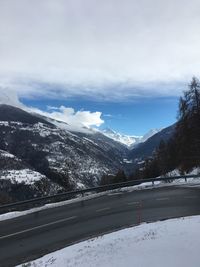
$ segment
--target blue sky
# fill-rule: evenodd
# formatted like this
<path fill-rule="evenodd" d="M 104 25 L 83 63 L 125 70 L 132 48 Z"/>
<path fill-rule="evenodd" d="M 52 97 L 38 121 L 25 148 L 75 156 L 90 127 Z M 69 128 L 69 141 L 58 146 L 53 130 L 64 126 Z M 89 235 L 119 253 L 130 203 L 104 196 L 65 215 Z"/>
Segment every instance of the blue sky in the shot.
<path fill-rule="evenodd" d="M 48 106 L 58 107 L 62 105 L 74 108 L 75 111 L 82 110 L 93 112 L 99 111 L 103 113 L 101 117 L 105 122 L 99 128 L 106 128 L 108 127 L 125 134 L 132 135 L 142 135 L 149 131 L 150 129 L 167 127 L 175 122 L 178 108 L 178 97 L 164 97 L 162 98 L 137 99 L 137 101 L 116 102 L 84 100 L 78 99 L 59 100 L 49 99 L 20 99 L 23 103 L 29 106 L 35 107 L 40 109 L 46 111 Z"/>

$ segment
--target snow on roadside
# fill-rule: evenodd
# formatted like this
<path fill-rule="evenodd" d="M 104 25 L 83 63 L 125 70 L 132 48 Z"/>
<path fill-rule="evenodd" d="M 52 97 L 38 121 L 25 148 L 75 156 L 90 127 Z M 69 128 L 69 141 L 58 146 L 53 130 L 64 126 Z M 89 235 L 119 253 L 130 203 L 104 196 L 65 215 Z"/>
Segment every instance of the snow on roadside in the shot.
<path fill-rule="evenodd" d="M 180 171 L 178 169 L 174 169 L 174 170 L 169 172 L 165 174 L 165 177 L 180 176 L 182 175 Z M 200 168 L 198 167 L 193 168 L 189 173 L 185 174 L 187 175 L 199 175 L 200 173 Z"/>
<path fill-rule="evenodd" d="M 45 209 L 54 208 L 73 203 L 77 203 L 83 201 L 89 200 L 91 199 L 100 197 L 111 194 L 111 195 L 117 193 L 115 194 L 126 192 L 132 192 L 136 190 L 150 190 L 153 188 L 163 187 L 168 186 L 181 185 L 185 186 L 187 185 L 200 186 L 200 178 L 192 178 L 187 180 L 190 181 L 186 183 L 184 179 L 179 179 L 178 181 L 174 181 L 171 183 L 167 183 L 158 181 L 154 182 L 154 185 L 152 185 L 152 182 L 148 182 L 140 184 L 135 186 L 125 187 L 118 189 L 111 190 L 99 193 L 88 193 L 83 197 L 79 195 L 77 198 L 72 199 L 60 202 L 53 203 L 49 204 L 45 204 L 44 206 L 39 207 L 23 211 L 15 211 L 3 214 L 0 215 L 0 221 L 2 221 L 14 218 L 43 210 Z"/>
<path fill-rule="evenodd" d="M 76 244 L 44 256 L 34 261 L 20 266 L 35 267 L 65 267 L 63 266 L 72 267 L 109 267 L 113 266 L 118 267 L 131 267 L 135 266 L 140 267 L 189 267 L 199 267 L 200 261 L 199 246 L 200 248 L 200 216 L 194 216 L 177 219 L 173 219 L 154 223 L 144 224 L 118 231 L 85 241 Z"/>
<path fill-rule="evenodd" d="M 22 216 L 36 212 L 40 211 L 45 209 L 54 208 L 66 205 L 73 203 L 77 203 L 83 201 L 92 200 L 90 199 L 101 197 L 106 195 L 110 195 L 126 192 L 132 192 L 136 190 L 152 189 L 152 183 L 148 182 L 149 183 L 144 183 L 136 186 L 124 187 L 125 188 L 111 190 L 99 193 L 88 193 L 83 197 L 79 195 L 79 196 L 73 199 L 68 200 L 54 203 L 46 204 L 43 206 L 23 211 L 15 211 L 7 213 L 1 214 L 0 215 L 0 221 L 2 221 L 15 218 L 21 216 Z M 160 183 L 161 182 L 156 182 L 154 186 L 161 186 Z"/>
<path fill-rule="evenodd" d="M 2 221 L 14 218 L 32 213 L 40 211 L 45 209 L 54 208 L 66 205 L 73 203 L 77 203 L 83 201 L 89 200 L 91 199 L 100 197 L 111 193 L 115 193 L 119 192 L 119 189 L 115 189 L 117 190 L 112 190 L 104 192 L 93 194 L 89 194 L 83 197 L 79 195 L 79 196 L 73 199 L 68 200 L 60 202 L 45 204 L 44 206 L 31 209 L 23 211 L 15 211 L 3 214 L 0 215 L 0 221 Z"/>
<path fill-rule="evenodd" d="M 179 176 L 181 176 L 182 175 L 180 171 L 177 169 L 176 169 L 172 171 L 167 173 L 163 176 L 159 176 L 162 177 L 166 178 L 166 180 L 170 180 L 170 177 Z M 196 184 L 200 184 L 200 178 L 195 178 L 195 177 L 193 178 L 187 179 L 187 184 L 192 184 L 192 185 Z M 196 167 L 198 168 L 195 168 L 188 173 L 184 175 L 187 175 L 185 176 L 190 175 L 200 175 L 200 168 Z M 179 185 L 185 183 L 185 179 L 179 179 L 177 180 L 171 181 L 170 184 L 175 185 Z"/>

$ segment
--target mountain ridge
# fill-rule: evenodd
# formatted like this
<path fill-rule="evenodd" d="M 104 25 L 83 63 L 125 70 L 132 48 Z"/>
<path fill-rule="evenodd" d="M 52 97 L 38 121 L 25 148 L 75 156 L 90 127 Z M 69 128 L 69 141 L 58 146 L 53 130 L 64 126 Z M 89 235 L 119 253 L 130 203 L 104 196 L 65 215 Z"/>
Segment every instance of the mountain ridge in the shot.
<path fill-rule="evenodd" d="M 160 129 L 152 129 L 147 132 L 144 136 L 130 135 L 122 134 L 113 130 L 109 128 L 106 128 L 101 131 L 101 132 L 108 137 L 116 141 L 121 143 L 126 146 L 130 149 L 132 149 L 136 147 L 137 145 L 146 141 L 152 136 L 162 130 Z"/>
<path fill-rule="evenodd" d="M 156 142 L 150 141 L 153 136 L 143 143 L 138 144 L 135 148 L 129 149 L 123 144 L 105 135 L 101 131 L 90 129 L 84 132 L 69 131 L 69 125 L 57 121 L 38 114 L 34 114 L 9 105 L 0 105 L 0 204 L 2 199 L 12 199 L 9 201 L 17 201 L 39 196 L 53 194 L 77 188 L 85 188 L 99 185 L 104 174 L 116 174 L 119 169 L 123 169 L 128 175 L 133 171 L 135 164 L 135 160 L 140 156 L 150 156 L 156 144 L 160 138 L 160 133 L 157 133 Z M 145 155 L 141 154 L 143 147 L 149 144 L 149 141 L 151 148 Z"/>
<path fill-rule="evenodd" d="M 53 191 L 55 193 L 68 190 L 72 188 L 89 187 L 98 185 L 102 176 L 106 173 L 113 173 L 117 172 L 118 168 L 124 168 L 123 158 L 127 156 L 127 149 L 122 145 L 114 141 L 98 132 L 92 134 L 69 132 L 38 116 L 34 115 L 15 107 L 7 105 L 0 105 L 0 147 L 2 160 L 5 164 L 1 165 L 0 191 L 7 192 L 14 192 L 16 186 L 21 193 L 18 200 L 22 200 L 27 194 L 22 192 L 29 192 L 31 196 L 44 193 L 48 194 Z M 26 190 L 21 190 L 26 186 Z M 21 179 L 22 175 L 25 178 Z M 12 174 L 13 179 L 10 178 Z M 34 183 L 34 177 L 36 178 Z M 23 181 L 26 181 L 25 185 Z"/>

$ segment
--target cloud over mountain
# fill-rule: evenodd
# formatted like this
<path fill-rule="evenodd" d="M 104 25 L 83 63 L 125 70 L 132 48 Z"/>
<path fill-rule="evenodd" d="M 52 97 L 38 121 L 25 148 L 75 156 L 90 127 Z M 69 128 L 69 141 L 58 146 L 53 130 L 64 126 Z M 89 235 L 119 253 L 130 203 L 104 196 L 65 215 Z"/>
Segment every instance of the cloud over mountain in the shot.
<path fill-rule="evenodd" d="M 99 127 L 102 123 L 103 125 L 104 121 L 101 117 L 102 113 L 98 111 L 94 112 L 84 110 L 80 110 L 76 111 L 73 108 L 69 107 L 62 106 L 58 107 L 47 107 L 47 110 L 45 111 L 38 109 L 39 108 L 28 107 L 22 103 L 20 101 L 17 96 L 16 92 L 9 90 L 0 90 L 0 104 L 4 104 L 11 105 L 17 107 L 19 107 L 27 111 L 37 113 L 43 116 L 44 116 L 69 124 L 71 128 L 78 130 L 82 129 L 84 127 L 88 128 L 91 127 Z"/>
<path fill-rule="evenodd" d="M 126 99 L 132 97 L 158 95 L 166 96 L 179 94 L 182 89 L 182 82 L 189 79 L 193 75 L 198 75 L 200 64 L 200 39 L 199 30 L 200 18 L 199 14 L 200 4 L 199 0 L 171 0 L 167 1 L 149 0 L 138 1 L 134 0 L 105 0 L 99 1 L 87 0 L 83 1 L 61 0 L 29 0 L 0 0 L 0 90 L 7 88 L 14 88 L 20 96 L 32 97 L 36 96 L 61 97 L 81 96 L 94 97 L 109 100 L 113 99 L 117 101 L 121 98 Z"/>

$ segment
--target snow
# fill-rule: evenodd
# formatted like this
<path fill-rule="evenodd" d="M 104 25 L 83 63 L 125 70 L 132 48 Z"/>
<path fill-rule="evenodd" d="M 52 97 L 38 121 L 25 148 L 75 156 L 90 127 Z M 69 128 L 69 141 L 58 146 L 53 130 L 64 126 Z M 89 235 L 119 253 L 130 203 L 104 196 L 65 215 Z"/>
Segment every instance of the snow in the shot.
<path fill-rule="evenodd" d="M 200 242 L 200 216 L 191 216 L 193 217 L 188 217 L 147 224 L 145 223 L 135 227 L 132 227 L 81 242 L 57 251 L 44 256 L 26 265 L 20 265 L 18 266 L 40 267 L 47 266 L 56 267 L 75 267 L 109 267 L 113 266 L 118 267 L 124 266 L 129 267 L 137 266 L 135 267 L 189 267 L 187 266 L 198 267 L 200 263 L 200 256 L 199 252 Z"/>
<path fill-rule="evenodd" d="M 170 177 L 179 176 L 181 176 L 182 175 L 178 169 L 176 169 L 172 171 L 167 173 L 163 176 L 159 176 L 158 178 L 160 177 L 164 177 L 167 179 L 165 180 L 170 180 Z M 187 177 L 187 186 L 188 184 L 191 185 L 200 184 L 200 178 L 197 178 L 193 177 L 195 178 L 190 178 L 188 179 Z M 175 180 L 169 183 L 172 185 L 177 185 L 186 184 L 185 179 L 177 179 L 179 180 Z M 200 168 L 194 168 L 194 169 L 189 172 L 190 173 L 185 174 L 185 176 L 190 175 L 200 175 Z"/>
<path fill-rule="evenodd" d="M 78 132 L 88 134 L 93 134 L 95 133 L 95 129 L 94 128 L 86 127 L 81 124 L 74 125 L 70 125 L 67 123 L 62 121 L 56 120 L 52 118 L 48 117 L 46 117 L 47 121 L 48 121 L 53 124 L 57 127 L 64 130 L 70 134 L 73 135 L 73 132 Z"/>
<path fill-rule="evenodd" d="M 9 122 L 5 121 L 0 121 L 0 125 L 3 126 L 9 126 Z"/>
<path fill-rule="evenodd" d="M 124 157 L 123 162 L 127 164 L 132 164 L 134 162 L 131 160 L 129 160 L 125 158 Z"/>
<path fill-rule="evenodd" d="M 46 177 L 38 172 L 28 169 L 22 169 L 20 170 L 6 170 L 0 171 L 0 179 L 10 180 L 13 183 L 24 183 L 28 185 L 34 184 L 35 182 L 40 180 L 43 178 L 45 178 Z"/>
<path fill-rule="evenodd" d="M 129 148 L 132 149 L 137 145 L 146 141 L 151 137 L 163 129 L 152 129 L 147 133 L 143 136 L 127 135 L 119 133 L 111 129 L 108 128 L 103 130 L 102 129 L 101 133 L 110 138 L 114 140 L 115 141 L 120 142 L 120 143 L 125 145 Z"/>
<path fill-rule="evenodd" d="M 16 157 L 12 154 L 6 151 L 2 150 L 0 150 L 0 157 L 7 158 L 14 158 Z"/>
<path fill-rule="evenodd" d="M 122 155 L 121 152 L 125 153 L 123 148 L 118 145 L 108 141 L 105 143 L 105 137 L 99 135 L 100 130 L 80 126 L 85 134 L 70 132 L 69 129 L 73 131 L 70 125 L 66 123 L 57 121 L 49 118 L 48 121 L 55 125 L 46 124 L 41 122 L 33 124 L 9 121 L 10 122 L 0 122 L 0 127 L 2 123 L 5 127 L 5 132 L 3 126 L 2 130 L 4 131 L 2 139 L 5 146 L 5 150 L 11 151 L 11 148 L 8 143 L 7 132 L 17 136 L 21 132 L 23 136 L 29 136 L 28 140 L 25 142 L 30 149 L 27 150 L 28 156 L 35 155 L 42 153 L 43 160 L 49 160 L 49 171 L 57 173 L 59 175 L 65 175 L 68 170 L 70 170 L 69 175 L 69 183 L 75 185 L 80 182 L 86 186 L 95 186 L 99 183 L 101 178 L 104 174 L 109 172 L 114 173 L 117 171 L 116 158 L 119 157 L 119 166 Z M 18 149 L 17 152 L 18 157 L 22 159 L 20 164 L 16 164 L 17 158 L 14 158 L 16 166 L 12 167 L 12 160 L 4 160 L 7 164 L 7 169 L 15 169 L 28 167 L 26 161 L 21 154 L 25 148 L 23 146 L 22 150 Z M 112 150 L 114 154 L 113 157 L 109 157 L 108 152 L 109 154 Z M 5 178 L 10 177 L 9 173 Z"/>
<path fill-rule="evenodd" d="M 128 147 L 133 147 L 133 145 L 135 145 L 141 142 L 142 138 L 142 136 L 132 136 L 121 134 L 110 129 L 105 129 L 101 131 L 101 133 L 110 138 L 122 144 L 127 146 Z"/>
<path fill-rule="evenodd" d="M 41 207 L 33 208 L 28 210 L 22 211 L 15 211 L 3 214 L 0 215 L 0 221 L 2 221 L 15 218 L 21 216 L 22 216 L 36 212 L 46 209 L 59 207 L 61 206 L 68 205 L 72 203 L 76 203 L 82 201 L 90 200 L 91 199 L 96 198 L 112 193 L 119 192 L 119 189 L 115 189 L 117 190 L 112 190 L 104 192 L 93 194 L 91 194 L 87 193 L 87 196 L 82 197 L 79 193 L 79 196 L 73 199 L 55 203 L 47 204 Z M 124 190 L 125 192 L 125 189 Z"/>
<path fill-rule="evenodd" d="M 180 171 L 177 169 L 174 170 L 165 174 L 164 176 L 167 177 L 178 176 L 182 175 Z M 196 167 L 197 168 L 194 168 L 188 173 L 184 175 L 196 175 L 200 174 L 200 168 Z"/>
<path fill-rule="evenodd" d="M 88 138 L 84 137 L 83 138 L 83 139 L 95 145 L 96 146 L 100 146 L 98 144 Z"/>
<path fill-rule="evenodd" d="M 143 142 L 145 142 L 146 141 L 154 135 L 161 131 L 163 128 L 159 128 L 161 129 L 152 129 L 143 136 L 142 141 Z"/>
<path fill-rule="evenodd" d="M 55 203 L 47 204 L 41 207 L 39 207 L 23 211 L 15 211 L 3 214 L 0 215 L 0 221 L 6 220 L 14 218 L 43 210 L 45 209 L 54 208 L 82 201 L 90 200 L 91 199 L 100 197 L 106 195 L 121 193 L 126 192 L 132 192 L 136 190 L 150 190 L 153 188 L 178 185 L 180 186 L 199 187 L 200 187 L 200 178 L 191 178 L 186 181 L 185 183 L 185 179 L 181 179 L 174 181 L 170 183 L 162 182 L 158 181 L 154 182 L 154 186 L 151 182 L 146 182 L 139 185 L 133 186 L 125 187 L 118 189 L 111 190 L 99 193 L 88 193 L 83 197 L 79 195 L 79 196 L 73 199 Z M 79 183 L 79 188 L 82 188 L 82 183 Z"/>
<path fill-rule="evenodd" d="M 79 182 L 77 182 L 77 188 L 80 189 L 85 189 L 85 185 L 83 183 Z"/>

